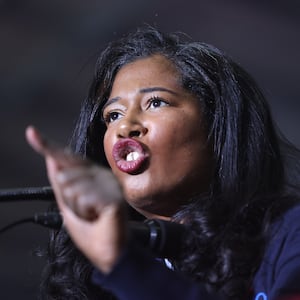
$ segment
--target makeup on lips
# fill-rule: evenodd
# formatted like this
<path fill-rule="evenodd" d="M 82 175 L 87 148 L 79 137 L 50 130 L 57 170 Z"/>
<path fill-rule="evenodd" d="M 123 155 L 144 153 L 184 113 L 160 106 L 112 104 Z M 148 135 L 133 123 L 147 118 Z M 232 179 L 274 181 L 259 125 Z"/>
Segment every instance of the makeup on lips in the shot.
<path fill-rule="evenodd" d="M 117 142 L 113 147 L 112 153 L 115 162 L 119 170 L 126 173 L 131 174 L 137 174 L 142 171 L 149 156 L 142 145 L 142 144 L 135 140 L 130 138 L 125 138 L 127 139 L 122 139 Z"/>

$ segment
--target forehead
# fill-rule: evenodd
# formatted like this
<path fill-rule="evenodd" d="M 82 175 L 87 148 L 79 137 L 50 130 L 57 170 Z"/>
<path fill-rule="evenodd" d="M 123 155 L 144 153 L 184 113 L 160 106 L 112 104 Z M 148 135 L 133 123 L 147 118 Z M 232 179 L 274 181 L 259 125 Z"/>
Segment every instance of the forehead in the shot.
<path fill-rule="evenodd" d="M 161 55 L 154 55 L 146 58 L 142 58 L 130 63 L 123 66 L 119 71 L 116 76 L 114 80 L 112 89 L 111 93 L 113 94 L 115 90 L 133 87 L 140 88 L 158 85 L 168 86 L 170 88 L 180 88 L 180 75 L 174 64 L 168 59 Z"/>

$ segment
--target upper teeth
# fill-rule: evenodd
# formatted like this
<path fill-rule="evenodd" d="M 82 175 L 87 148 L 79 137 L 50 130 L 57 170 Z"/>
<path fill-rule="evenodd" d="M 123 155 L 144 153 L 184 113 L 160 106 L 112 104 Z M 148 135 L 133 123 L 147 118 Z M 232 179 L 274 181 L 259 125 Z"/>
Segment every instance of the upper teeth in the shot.
<path fill-rule="evenodd" d="M 129 153 L 128 153 L 126 157 L 126 161 L 133 161 L 138 159 L 139 155 L 139 153 L 137 152 L 131 152 Z"/>

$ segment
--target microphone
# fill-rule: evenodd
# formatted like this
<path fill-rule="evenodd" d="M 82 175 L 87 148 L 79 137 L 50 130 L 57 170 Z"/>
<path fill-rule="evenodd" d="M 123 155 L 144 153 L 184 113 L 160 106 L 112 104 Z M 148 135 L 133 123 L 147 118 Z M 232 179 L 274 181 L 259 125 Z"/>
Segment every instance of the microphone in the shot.
<path fill-rule="evenodd" d="M 181 242 L 186 235 L 187 229 L 184 225 L 172 222 L 160 220 L 161 219 L 148 219 L 143 222 L 129 221 L 129 228 L 131 236 L 135 239 L 143 246 L 149 248 L 157 257 L 166 258 L 176 258 L 180 253 L 180 248 Z M 0 189 L 0 202 L 11 201 L 31 201 L 35 200 L 40 201 L 54 201 L 55 199 L 54 193 L 51 186 L 46 186 L 44 187 L 34 187 L 10 189 Z M 44 213 L 38 213 L 34 215 L 34 217 L 29 219 L 29 221 L 47 227 L 54 229 L 60 229 L 63 223 L 62 216 L 57 212 L 48 212 Z"/>
<path fill-rule="evenodd" d="M 25 201 L 32 200 L 53 201 L 55 200 L 54 193 L 51 187 L 50 186 L 46 186 L 44 187 L 30 187 L 26 188 L 6 189 L 1 189 L 0 192 L 0 202 L 9 201 Z"/>
<path fill-rule="evenodd" d="M 157 257 L 173 259 L 179 257 L 181 250 L 182 240 L 186 237 L 187 229 L 184 225 L 168 221 L 157 219 L 148 219 L 143 222 L 129 221 L 129 229 L 131 236 L 143 246 L 151 250 Z M 54 229 L 60 229 L 63 223 L 62 216 L 57 212 L 48 212 L 44 213 L 38 213 L 34 215 L 33 222 L 40 225 Z"/>
<path fill-rule="evenodd" d="M 130 221 L 129 224 L 130 231 L 133 237 L 144 246 L 150 249 L 157 257 L 173 259 L 179 257 L 181 250 L 182 241 L 186 237 L 187 233 L 187 227 L 181 224 L 176 223 L 168 221 L 157 219 L 149 219 L 142 222 L 138 222 Z"/>

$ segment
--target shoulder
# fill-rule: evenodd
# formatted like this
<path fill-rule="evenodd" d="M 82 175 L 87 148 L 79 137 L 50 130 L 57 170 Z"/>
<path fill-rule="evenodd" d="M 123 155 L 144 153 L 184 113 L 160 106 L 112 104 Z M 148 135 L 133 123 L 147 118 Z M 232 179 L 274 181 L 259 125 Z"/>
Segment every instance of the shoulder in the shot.
<path fill-rule="evenodd" d="M 266 249 L 268 256 L 277 254 L 278 258 L 282 258 L 282 254 L 286 255 L 291 252 L 300 253 L 300 204 L 297 204 L 288 210 L 281 216 L 272 224 L 271 229 L 269 233 L 268 242 Z M 299 245 L 299 248 L 294 246 Z"/>
<path fill-rule="evenodd" d="M 300 212 L 300 203 L 297 204 L 289 209 L 289 210 L 286 211 L 282 218 L 283 218 L 284 221 L 288 223 L 291 221 L 290 218 L 294 218 L 298 219 L 298 223 L 300 223 L 300 217 L 299 219 L 300 215 L 299 216 Z"/>
<path fill-rule="evenodd" d="M 288 279 L 294 271 L 300 268 L 300 203 L 288 210 L 275 221 L 271 226 L 263 259 L 254 279 L 254 290 L 261 292 L 265 292 L 267 296 L 277 294 L 279 290 L 284 289 L 287 285 Z"/>
<path fill-rule="evenodd" d="M 287 237 L 291 236 L 295 233 L 299 233 L 300 229 L 300 204 L 297 204 L 288 210 L 281 216 L 276 220 L 272 226 L 270 233 L 270 240 L 271 244 L 275 242 L 275 244 L 277 239 L 283 239 L 287 242 Z"/>

